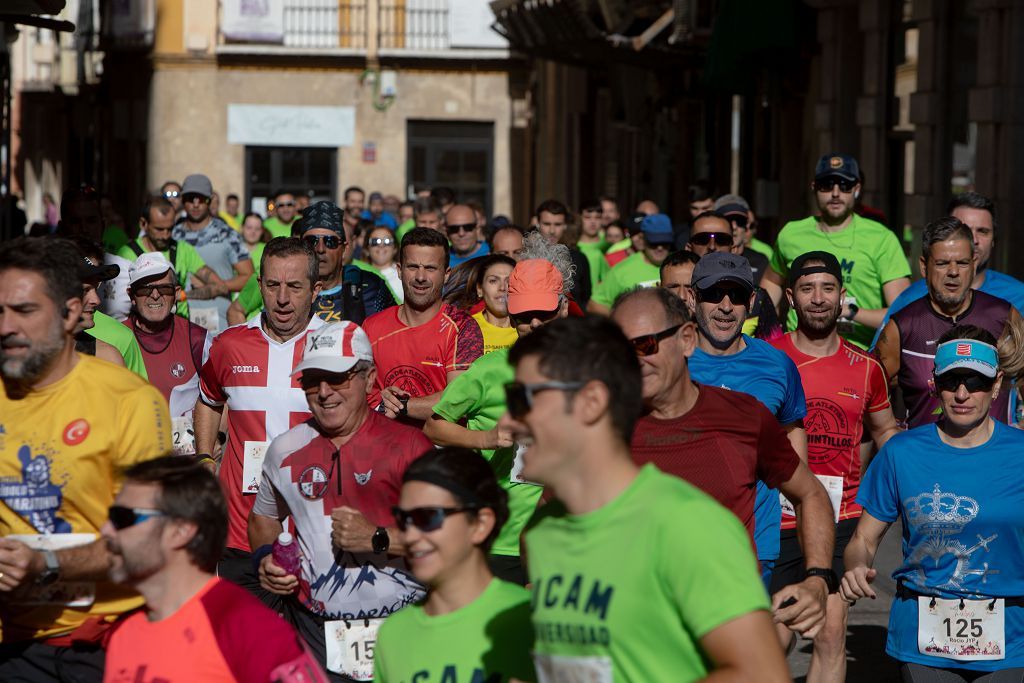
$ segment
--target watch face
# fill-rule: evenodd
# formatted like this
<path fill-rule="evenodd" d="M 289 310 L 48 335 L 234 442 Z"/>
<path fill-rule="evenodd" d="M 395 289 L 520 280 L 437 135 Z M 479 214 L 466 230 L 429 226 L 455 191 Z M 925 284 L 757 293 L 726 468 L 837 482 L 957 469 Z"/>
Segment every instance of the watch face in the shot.
<path fill-rule="evenodd" d="M 379 528 L 374 534 L 372 538 L 372 545 L 375 552 L 384 552 L 389 549 L 390 541 L 386 528 Z"/>
<path fill-rule="evenodd" d="M 59 571 L 52 569 L 45 569 L 39 576 L 36 583 L 41 586 L 48 586 L 56 582 L 59 577 Z"/>

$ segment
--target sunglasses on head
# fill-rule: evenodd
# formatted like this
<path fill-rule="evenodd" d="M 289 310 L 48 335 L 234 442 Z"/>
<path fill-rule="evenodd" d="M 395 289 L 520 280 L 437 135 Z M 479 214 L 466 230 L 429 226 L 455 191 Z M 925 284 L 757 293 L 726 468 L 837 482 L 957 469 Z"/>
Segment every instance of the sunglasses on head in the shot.
<path fill-rule="evenodd" d="M 320 242 L 323 242 L 326 249 L 336 249 L 346 243 L 337 235 L 307 235 L 302 238 L 306 244 L 315 250 Z"/>
<path fill-rule="evenodd" d="M 834 186 L 838 184 L 840 191 L 844 193 L 848 193 L 852 192 L 858 181 L 837 177 L 828 177 L 814 180 L 814 187 L 817 192 L 831 192 Z"/>
<path fill-rule="evenodd" d="M 108 508 L 108 514 L 111 525 L 119 531 L 143 522 L 151 518 L 167 516 L 164 511 L 153 509 L 135 508 L 113 505 Z"/>
<path fill-rule="evenodd" d="M 659 342 L 675 334 L 682 326 L 682 324 L 678 324 L 660 332 L 636 337 L 628 340 L 633 346 L 638 356 L 648 356 L 656 354 L 659 349 Z"/>
<path fill-rule="evenodd" d="M 585 386 L 585 382 L 569 382 L 552 381 L 543 383 L 527 384 L 516 382 L 505 384 L 506 406 L 511 416 L 516 419 L 521 419 L 532 410 L 534 395 L 541 392 L 550 390 L 568 392 L 575 392 Z"/>
<path fill-rule="evenodd" d="M 472 232 L 477 229 L 477 225 L 474 223 L 470 224 L 463 224 L 447 225 L 446 230 L 449 235 L 453 235 L 462 232 Z"/>
<path fill-rule="evenodd" d="M 136 296 L 143 298 L 150 297 L 153 291 L 157 291 L 162 296 L 171 296 L 175 294 L 176 290 L 176 285 L 172 284 L 159 284 L 157 285 L 141 285 L 133 288 L 133 291 Z"/>
<path fill-rule="evenodd" d="M 975 372 L 960 373 L 948 372 L 934 377 L 935 386 L 938 390 L 943 391 L 956 392 L 962 384 L 969 393 L 983 392 L 987 392 L 991 390 L 995 382 L 995 378 L 990 378 Z"/>
<path fill-rule="evenodd" d="M 560 309 L 557 308 L 552 311 L 537 310 L 533 311 L 526 311 L 514 314 L 508 314 L 513 325 L 530 325 L 535 319 L 542 323 L 546 323 L 556 318 Z"/>
<path fill-rule="evenodd" d="M 397 526 L 400 531 L 405 532 L 409 526 L 414 526 L 422 532 L 430 532 L 439 529 L 447 517 L 459 513 L 476 511 L 478 508 L 472 506 L 454 507 L 421 507 L 406 510 L 394 505 L 392 512 Z"/>
<path fill-rule="evenodd" d="M 390 237 L 379 237 L 375 238 L 370 238 L 368 241 L 369 246 L 389 246 L 394 244 L 395 240 Z"/>
<path fill-rule="evenodd" d="M 700 301 L 704 303 L 711 303 L 716 304 L 721 302 L 724 298 L 728 297 L 733 305 L 748 306 L 752 292 L 742 287 L 732 288 L 713 286 L 706 289 L 696 288 L 697 296 Z"/>
<path fill-rule="evenodd" d="M 708 245 L 713 238 L 718 246 L 733 246 L 733 237 L 731 233 L 721 232 L 705 232 L 696 234 L 690 236 L 690 242 L 695 245 L 704 246 Z"/>

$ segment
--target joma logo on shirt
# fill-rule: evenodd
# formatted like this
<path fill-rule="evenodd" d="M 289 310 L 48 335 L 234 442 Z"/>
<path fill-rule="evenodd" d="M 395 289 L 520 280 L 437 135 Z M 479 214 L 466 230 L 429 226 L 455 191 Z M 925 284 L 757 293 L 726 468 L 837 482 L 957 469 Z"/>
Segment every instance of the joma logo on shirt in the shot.
<path fill-rule="evenodd" d="M 253 365 L 232 365 L 232 374 L 259 374 L 261 371 L 259 366 Z"/>
<path fill-rule="evenodd" d="M 582 610 L 584 614 L 596 613 L 604 621 L 614 592 L 614 586 L 604 586 L 597 580 L 590 581 L 589 590 L 585 595 L 584 579 L 582 575 L 577 575 L 568 582 L 560 574 L 545 578 L 539 578 L 535 583 L 532 600 L 535 612 L 541 601 L 545 608 L 556 608 Z"/>

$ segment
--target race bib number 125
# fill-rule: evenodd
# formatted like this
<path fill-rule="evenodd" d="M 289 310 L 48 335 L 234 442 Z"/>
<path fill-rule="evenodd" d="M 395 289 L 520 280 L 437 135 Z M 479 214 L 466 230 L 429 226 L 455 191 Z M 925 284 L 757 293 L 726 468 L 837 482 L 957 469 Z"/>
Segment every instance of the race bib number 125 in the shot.
<path fill-rule="evenodd" d="M 1005 603 L 1004 599 L 973 600 L 943 599 L 920 596 L 918 600 L 919 610 L 918 645 L 922 654 L 961 661 L 1000 660 L 1005 659 Z"/>

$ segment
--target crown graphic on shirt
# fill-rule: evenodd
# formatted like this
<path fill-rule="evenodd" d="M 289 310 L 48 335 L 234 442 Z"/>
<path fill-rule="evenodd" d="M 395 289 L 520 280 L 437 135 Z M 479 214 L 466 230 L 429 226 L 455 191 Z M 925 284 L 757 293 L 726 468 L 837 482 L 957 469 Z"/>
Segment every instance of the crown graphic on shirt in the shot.
<path fill-rule="evenodd" d="M 980 509 L 978 502 L 973 498 L 942 492 L 937 482 L 932 492 L 906 499 L 904 503 L 910 523 L 921 530 L 948 533 L 958 533 L 965 525 L 976 517 Z"/>

